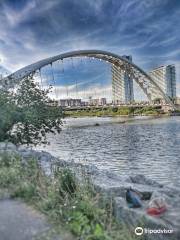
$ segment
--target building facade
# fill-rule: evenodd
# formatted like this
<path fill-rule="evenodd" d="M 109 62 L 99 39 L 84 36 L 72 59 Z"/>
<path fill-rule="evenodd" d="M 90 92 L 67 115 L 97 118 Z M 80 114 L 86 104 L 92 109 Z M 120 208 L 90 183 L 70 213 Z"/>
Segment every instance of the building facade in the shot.
<path fill-rule="evenodd" d="M 111 70 L 112 72 L 112 100 L 114 104 L 129 103 L 130 103 L 133 101 L 134 101 L 133 80 L 124 70 L 118 68 L 117 66 L 113 65 L 112 66 Z M 122 56 L 125 58 L 131 62 L 132 62 L 132 57 L 130 56 Z"/>
<path fill-rule="evenodd" d="M 176 97 L 176 73 L 175 66 L 173 65 L 168 65 L 164 66 L 161 66 L 149 72 L 149 74 L 152 78 L 159 86 L 163 91 L 166 94 L 172 99 L 175 99 Z M 153 90 L 151 98 L 153 100 L 158 98 L 162 98 L 157 89 L 155 88 L 151 89 Z"/>
<path fill-rule="evenodd" d="M 64 107 L 72 107 L 81 106 L 81 99 L 74 99 L 68 98 L 70 99 L 60 99 L 59 102 L 59 106 Z"/>
<path fill-rule="evenodd" d="M 103 106 L 107 104 L 107 99 L 105 98 L 100 98 L 100 105 L 101 105 Z"/>
<path fill-rule="evenodd" d="M 105 98 L 100 98 L 94 99 L 90 97 L 89 100 L 89 106 L 103 106 L 107 104 L 107 99 Z"/>
<path fill-rule="evenodd" d="M 176 97 L 176 104 L 179 105 L 180 105 L 180 97 Z"/>

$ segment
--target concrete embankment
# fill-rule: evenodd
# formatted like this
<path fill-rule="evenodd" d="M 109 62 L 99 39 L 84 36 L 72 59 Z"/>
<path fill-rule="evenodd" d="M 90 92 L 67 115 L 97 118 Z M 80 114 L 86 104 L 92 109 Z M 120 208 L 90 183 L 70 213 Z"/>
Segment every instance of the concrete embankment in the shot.
<path fill-rule="evenodd" d="M 37 151 L 23 147 L 17 147 L 10 143 L 0 143 L 0 152 L 6 151 L 7 152 L 11 152 L 19 154 L 25 161 L 33 157 L 37 158 L 40 162 L 43 168 L 45 168 L 48 174 L 50 173 L 50 169 L 52 165 L 58 165 L 61 167 L 67 167 L 73 170 L 77 175 L 80 180 L 84 173 L 90 177 L 95 188 L 99 192 L 108 200 L 113 199 L 113 208 L 114 214 L 118 221 L 122 221 L 136 228 L 137 226 L 153 230 L 165 229 L 166 230 L 173 230 L 173 233 L 169 234 L 170 233 L 158 234 L 153 233 L 145 235 L 145 239 L 154 240 L 168 239 L 179 240 L 180 238 L 180 194 L 180 190 L 175 187 L 169 186 L 165 186 L 145 177 L 146 176 L 140 175 L 123 177 L 120 175 L 107 171 L 102 171 L 93 165 L 83 165 L 79 163 L 61 161 L 50 154 L 46 152 L 42 151 Z M 167 211 L 159 217 L 152 217 L 146 214 L 146 209 L 149 202 L 143 200 L 143 207 L 137 209 L 129 208 L 127 205 L 125 198 L 126 190 L 130 187 L 139 191 L 152 192 L 152 198 L 157 197 L 163 197 L 168 205 Z"/>

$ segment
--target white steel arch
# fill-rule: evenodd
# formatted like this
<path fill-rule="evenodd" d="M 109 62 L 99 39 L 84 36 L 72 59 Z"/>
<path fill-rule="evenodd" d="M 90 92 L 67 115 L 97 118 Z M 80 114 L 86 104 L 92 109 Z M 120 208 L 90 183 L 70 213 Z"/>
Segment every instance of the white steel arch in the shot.
<path fill-rule="evenodd" d="M 77 51 L 73 51 L 61 54 L 41 60 L 35 63 L 29 65 L 17 71 L 2 79 L 2 81 L 1 85 L 7 88 L 8 88 L 9 85 L 11 87 L 20 82 L 23 78 L 35 73 L 36 71 L 41 69 L 43 67 L 59 60 L 62 60 L 67 58 L 78 57 L 90 57 L 100 59 L 108 62 L 112 64 L 117 66 L 120 70 L 124 71 L 130 75 L 138 84 L 140 87 L 144 92 L 148 98 L 150 100 L 151 100 L 151 96 L 154 89 L 158 90 L 159 93 L 168 105 L 169 104 L 174 110 L 174 105 L 170 98 L 169 98 L 157 84 L 146 72 L 136 65 L 121 56 L 118 55 L 110 52 L 99 50 L 79 50 Z"/>

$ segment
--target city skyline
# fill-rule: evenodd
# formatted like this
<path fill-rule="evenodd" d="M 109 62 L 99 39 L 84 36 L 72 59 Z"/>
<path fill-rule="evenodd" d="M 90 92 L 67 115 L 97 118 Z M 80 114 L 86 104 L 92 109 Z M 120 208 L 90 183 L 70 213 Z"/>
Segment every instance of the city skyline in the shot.
<path fill-rule="evenodd" d="M 179 47 L 180 40 L 179 33 L 180 25 L 178 18 L 180 11 L 180 2 L 165 0 L 163 2 L 158 0 L 146 1 L 133 0 L 129 1 L 114 1 L 106 0 L 88 1 L 56 0 L 48 1 L 35 0 L 31 1 L 0 1 L 0 28 L 1 32 L 0 41 L 0 64 L 11 71 L 16 70 L 26 65 L 41 59 L 47 57 L 70 50 L 81 49 L 101 49 L 111 51 L 120 55 L 132 55 L 134 62 L 148 72 L 159 65 L 176 64 L 177 74 L 177 95 L 180 95 L 180 73 L 179 75 L 180 63 Z M 86 82 L 90 81 L 96 77 L 100 82 L 104 82 L 104 67 L 97 64 L 93 65 L 94 75 L 90 73 L 87 66 L 82 76 L 86 76 Z M 96 67 L 100 68 L 100 71 L 95 71 Z M 146 13 L 143 17 L 141 13 L 146 11 Z M 106 80 L 104 86 L 108 85 Z M 81 76 L 79 81 L 81 82 Z"/>

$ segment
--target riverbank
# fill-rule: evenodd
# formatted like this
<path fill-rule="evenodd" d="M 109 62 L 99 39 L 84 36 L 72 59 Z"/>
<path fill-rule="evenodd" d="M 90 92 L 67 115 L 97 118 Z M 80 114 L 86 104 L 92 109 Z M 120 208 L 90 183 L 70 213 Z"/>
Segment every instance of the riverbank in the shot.
<path fill-rule="evenodd" d="M 121 223 L 116 223 L 115 218 L 113 217 L 110 203 L 103 198 L 100 194 L 96 192 L 87 175 L 81 175 L 81 179 L 78 178 L 72 169 L 71 169 L 62 162 L 60 166 L 55 158 L 49 154 L 44 152 L 36 152 L 36 151 L 20 147 L 18 148 L 14 145 L 10 143 L 6 144 L 1 142 L 0 147 L 0 186 L 2 194 L 8 192 L 11 199 L 21 199 L 39 211 L 46 215 L 50 222 L 55 226 L 58 231 L 63 227 L 63 230 L 71 232 L 75 239 L 92 240 L 112 240 L 125 239 L 132 240 L 134 239 L 133 232 L 131 232 L 129 228 Z M 32 228 L 31 224 L 28 228 Z"/>
<path fill-rule="evenodd" d="M 91 117 L 95 116 L 100 117 L 107 117 L 126 116 L 155 116 L 162 115 L 166 114 L 158 107 L 154 107 L 148 106 L 141 108 L 143 107 L 125 107 L 121 106 L 123 107 L 108 107 L 98 108 L 92 107 L 87 109 L 79 110 L 65 110 L 64 112 L 64 116 L 67 117 L 83 117 L 87 116 Z"/>
<path fill-rule="evenodd" d="M 68 162 L 62 161 L 45 152 L 40 152 L 21 147 L 18 148 L 12 144 L 0 144 L 1 153 L 8 153 L 8 158 L 1 158 L 1 188 L 8 188 L 12 198 L 20 197 L 40 211 L 47 215 L 49 219 L 59 225 L 65 224 L 65 228 L 72 232 L 75 236 L 82 236 L 82 239 L 116 239 L 120 240 L 129 239 L 136 239 L 134 233 L 134 228 L 140 224 L 147 228 L 155 229 L 158 228 L 173 229 L 174 233 L 171 237 L 164 235 L 147 235 L 145 239 L 168 239 L 178 240 L 180 235 L 177 231 L 180 221 L 178 214 L 179 213 L 180 191 L 174 187 L 164 186 L 141 175 L 123 177 L 108 171 L 101 171 L 93 165 L 83 165 L 73 162 Z M 125 192 L 128 187 L 133 187 L 140 191 L 149 191 L 153 192 L 153 196 L 164 196 L 168 204 L 168 212 L 159 218 L 154 218 L 146 215 L 146 204 L 140 209 L 128 209 L 125 199 Z"/>

